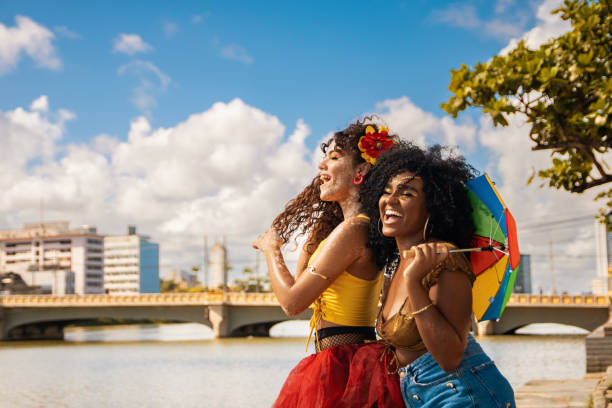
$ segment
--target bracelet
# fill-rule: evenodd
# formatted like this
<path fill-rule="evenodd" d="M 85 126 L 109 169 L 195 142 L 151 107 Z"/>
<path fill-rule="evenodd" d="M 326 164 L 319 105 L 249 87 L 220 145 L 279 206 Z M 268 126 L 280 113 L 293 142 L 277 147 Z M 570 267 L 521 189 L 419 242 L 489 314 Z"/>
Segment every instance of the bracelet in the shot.
<path fill-rule="evenodd" d="M 322 274 L 315 271 L 315 269 L 314 265 L 312 265 L 308 267 L 308 272 L 313 275 L 318 276 L 326 280 L 330 279 L 326 276 Z"/>
<path fill-rule="evenodd" d="M 433 306 L 433 303 L 431 303 L 413 312 L 411 312 L 411 316 L 413 316 L 421 313 L 425 311 L 432 306 Z"/>

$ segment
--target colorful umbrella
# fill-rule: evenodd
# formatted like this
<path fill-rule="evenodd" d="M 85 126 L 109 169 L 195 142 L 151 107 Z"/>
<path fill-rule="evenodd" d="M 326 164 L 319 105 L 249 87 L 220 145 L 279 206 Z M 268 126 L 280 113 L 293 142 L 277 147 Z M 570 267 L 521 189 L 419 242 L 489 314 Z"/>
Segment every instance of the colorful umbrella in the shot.
<path fill-rule="evenodd" d="M 478 321 L 498 319 L 502 314 L 513 287 L 520 259 L 515 221 L 486 173 L 467 182 L 468 194 L 472 206 L 474 223 L 476 231 L 472 241 L 473 248 L 461 249 L 456 251 L 471 251 L 470 259 L 476 278 L 473 287 L 473 311 Z"/>

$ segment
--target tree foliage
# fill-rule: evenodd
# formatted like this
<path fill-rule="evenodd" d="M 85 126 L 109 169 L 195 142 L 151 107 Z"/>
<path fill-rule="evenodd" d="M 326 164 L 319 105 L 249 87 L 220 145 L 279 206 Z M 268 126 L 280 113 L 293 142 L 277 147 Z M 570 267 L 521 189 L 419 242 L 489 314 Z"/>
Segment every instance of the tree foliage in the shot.
<path fill-rule="evenodd" d="M 178 290 L 178 286 L 174 280 L 161 280 L 160 288 L 160 292 L 163 293 L 174 292 Z"/>
<path fill-rule="evenodd" d="M 489 61 L 470 68 L 464 64 L 457 70 L 452 70 L 449 88 L 453 95 L 441 107 L 454 117 L 469 107 L 480 107 L 482 112 L 490 116 L 495 126 L 508 126 L 508 114 L 522 114 L 531 126 L 529 137 L 535 143 L 532 150 L 551 150 L 551 167 L 536 172 L 538 176 L 548 181 L 548 186 L 579 194 L 590 188 L 612 182 L 612 171 L 603 158 L 612 144 L 611 134 L 612 122 L 612 9 L 610 0 L 593 1 L 579 0 L 565 0 L 564 5 L 553 12 L 570 21 L 573 29 L 557 38 L 551 40 L 534 50 L 527 48 L 523 40 L 506 55 L 495 56 Z M 612 211 L 612 189 L 600 194 L 597 198 L 607 198 L 607 209 L 603 209 L 601 216 Z"/>
<path fill-rule="evenodd" d="M 242 273 L 242 277 L 245 279 L 236 279 L 234 280 L 232 289 L 237 291 L 256 292 L 270 292 L 270 282 L 269 278 L 266 273 L 264 276 L 259 276 L 252 268 L 244 267 Z"/>

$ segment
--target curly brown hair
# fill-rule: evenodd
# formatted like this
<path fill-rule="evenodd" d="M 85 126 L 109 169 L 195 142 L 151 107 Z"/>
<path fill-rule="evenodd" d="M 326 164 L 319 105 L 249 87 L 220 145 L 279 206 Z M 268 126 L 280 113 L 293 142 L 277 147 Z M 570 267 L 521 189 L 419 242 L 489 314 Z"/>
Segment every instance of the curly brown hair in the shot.
<path fill-rule="evenodd" d="M 336 202 L 328 202 L 320 200 L 320 190 L 321 180 L 317 175 L 308 186 L 293 199 L 288 202 L 283 211 L 273 220 L 272 227 L 276 229 L 283 242 L 288 242 L 292 237 L 296 238 L 307 233 L 308 238 L 305 247 L 308 252 L 312 253 L 318 244 L 333 231 L 333 229 L 343 221 L 343 215 L 340 205 Z M 362 158 L 358 145 L 359 140 L 365 133 L 366 126 L 373 126 L 378 132 L 379 126 L 372 123 L 373 117 L 368 116 L 350 125 L 345 129 L 337 132 L 327 141 L 321 144 L 321 149 L 325 154 L 332 141 L 341 149 L 350 155 L 355 165 L 366 161 Z"/>

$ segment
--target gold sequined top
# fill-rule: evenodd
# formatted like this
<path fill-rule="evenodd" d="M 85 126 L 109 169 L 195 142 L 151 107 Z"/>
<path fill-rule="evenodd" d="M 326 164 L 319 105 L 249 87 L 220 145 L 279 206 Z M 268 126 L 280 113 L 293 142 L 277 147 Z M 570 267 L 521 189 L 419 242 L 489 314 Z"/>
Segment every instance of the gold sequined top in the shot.
<path fill-rule="evenodd" d="M 379 310 L 376 328 L 378 333 L 385 342 L 399 349 L 417 351 L 425 349 L 414 318 L 411 314 L 408 298 L 407 297 L 402 306 L 398 312 L 385 321 L 382 315 L 382 305 Z M 466 256 L 462 253 L 450 253 L 445 260 L 438 265 L 422 279 L 422 284 L 427 291 L 437 283 L 441 272 L 450 270 L 465 273 L 473 284 L 475 277 L 470 263 Z M 383 289 L 382 300 L 383 306 L 388 293 L 389 284 L 385 284 Z M 451 243 L 442 243 L 451 248 L 456 248 Z"/>

